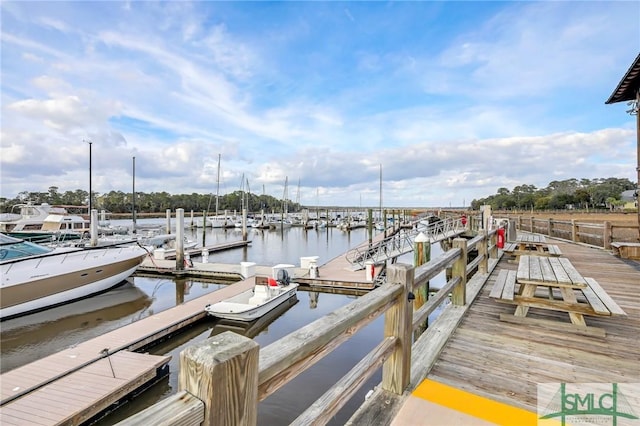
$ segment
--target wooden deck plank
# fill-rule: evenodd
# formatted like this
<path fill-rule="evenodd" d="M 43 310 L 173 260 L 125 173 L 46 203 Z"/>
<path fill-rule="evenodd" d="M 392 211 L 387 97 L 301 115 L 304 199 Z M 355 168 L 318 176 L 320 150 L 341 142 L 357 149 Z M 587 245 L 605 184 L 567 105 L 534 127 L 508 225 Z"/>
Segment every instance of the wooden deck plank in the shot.
<path fill-rule="evenodd" d="M 640 280 L 640 264 L 622 261 L 606 251 L 554 240 L 563 254 L 582 276 L 593 277 L 628 316 L 585 316 L 587 327 L 604 329 L 606 337 L 582 335 L 555 329 L 551 330 L 539 325 L 517 324 L 500 321 L 500 314 L 512 314 L 513 305 L 497 303 L 490 296 L 491 284 L 485 286 L 441 352 L 437 362 L 428 375 L 429 378 L 470 392 L 536 412 L 537 384 L 546 382 L 585 383 L 619 383 L 640 382 L 640 360 L 636 343 L 640 322 L 640 299 L 637 294 Z M 531 306 L 527 317 L 548 321 L 563 322 L 570 326 L 566 313 L 538 309 Z M 487 282 L 492 284 L 502 269 L 516 271 L 529 265 L 508 263 L 505 256 Z"/>
<path fill-rule="evenodd" d="M 26 389 L 39 386 L 57 375 L 63 375 L 75 369 L 84 364 L 101 358 L 100 351 L 106 347 L 112 350 L 123 349 L 134 350 L 158 335 L 169 332 L 182 322 L 196 320 L 205 316 L 204 308 L 206 304 L 214 303 L 239 293 L 253 286 L 253 278 L 223 288 L 155 315 L 147 320 L 138 321 L 77 345 L 72 348 L 66 349 L 0 375 L 0 400 L 3 401 Z"/>
<path fill-rule="evenodd" d="M 46 412 L 47 424 L 57 424 L 67 422 L 78 424 L 90 418 L 143 384 L 155 377 L 157 368 L 167 362 L 171 357 L 134 353 L 127 353 L 123 351 L 115 354 L 110 357 L 116 376 L 114 376 L 107 358 L 103 358 L 87 367 L 71 373 L 22 397 L 12 401 L 2 406 L 2 413 L 9 413 L 16 416 L 35 411 L 40 407 L 40 411 Z M 77 392 L 85 389 L 86 394 Z M 71 388 L 76 391 L 70 393 Z"/>

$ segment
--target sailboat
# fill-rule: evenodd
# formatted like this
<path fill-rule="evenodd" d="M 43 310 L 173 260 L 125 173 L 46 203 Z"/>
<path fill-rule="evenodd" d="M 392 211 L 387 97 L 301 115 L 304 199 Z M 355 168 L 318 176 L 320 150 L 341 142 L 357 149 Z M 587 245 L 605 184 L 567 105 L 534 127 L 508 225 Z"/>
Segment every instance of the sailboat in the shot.
<path fill-rule="evenodd" d="M 275 230 L 289 228 L 292 226 L 292 222 L 288 217 L 287 205 L 288 191 L 288 177 L 286 177 L 285 182 L 283 196 L 283 212 L 280 218 L 270 218 L 269 225 L 270 229 L 277 229 Z"/>
<path fill-rule="evenodd" d="M 380 219 L 375 225 L 376 230 L 380 231 L 384 231 L 386 228 L 386 226 L 383 209 L 382 183 L 382 164 L 380 164 L 379 179 L 379 209 Z"/>
<path fill-rule="evenodd" d="M 219 214 L 219 197 L 220 175 L 220 167 L 221 155 L 220 153 L 218 158 L 217 177 L 216 200 L 215 211 L 215 215 L 206 217 L 206 224 L 203 225 L 209 226 L 213 228 L 231 228 L 235 226 L 235 222 L 234 217 L 226 214 Z"/>

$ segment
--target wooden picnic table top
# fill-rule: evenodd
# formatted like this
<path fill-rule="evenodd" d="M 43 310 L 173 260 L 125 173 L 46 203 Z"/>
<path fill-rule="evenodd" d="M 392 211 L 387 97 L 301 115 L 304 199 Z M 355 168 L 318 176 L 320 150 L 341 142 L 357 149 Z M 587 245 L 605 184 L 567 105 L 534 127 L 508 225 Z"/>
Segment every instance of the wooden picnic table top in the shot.
<path fill-rule="evenodd" d="M 519 260 L 517 274 L 517 283 L 526 284 L 540 285 L 552 287 L 568 287 L 581 289 L 587 287 L 587 283 L 585 279 L 576 269 L 567 258 L 547 257 L 531 255 L 521 255 Z"/>
<path fill-rule="evenodd" d="M 516 238 L 516 241 L 520 243 L 539 244 L 545 244 L 547 243 L 546 238 L 544 235 L 536 234 L 518 234 Z"/>

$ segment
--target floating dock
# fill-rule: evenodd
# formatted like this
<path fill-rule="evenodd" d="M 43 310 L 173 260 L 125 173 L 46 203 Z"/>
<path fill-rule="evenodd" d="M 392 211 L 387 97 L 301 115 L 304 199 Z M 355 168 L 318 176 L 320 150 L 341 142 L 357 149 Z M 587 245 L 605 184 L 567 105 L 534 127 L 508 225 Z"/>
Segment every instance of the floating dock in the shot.
<path fill-rule="evenodd" d="M 206 317 L 205 305 L 222 301 L 253 287 L 256 275 L 272 275 L 274 267 L 251 264 L 251 276 L 243 277 L 241 264 L 234 265 L 215 263 L 194 263 L 192 267 L 176 270 L 175 261 L 154 259 L 150 255 L 135 274 L 169 274 L 175 276 L 193 276 L 201 278 L 233 280 L 238 282 L 136 322 L 0 375 L 0 416 L 3 424 L 12 425 L 26 424 L 43 425 L 76 424 L 86 421 L 96 416 L 131 393 L 167 374 L 166 366 L 171 357 L 154 356 L 135 352 L 177 333 Z M 320 268 L 322 276 L 313 280 L 309 280 L 309 269 L 298 268 L 288 265 L 293 279 L 298 282 L 307 280 L 312 285 L 328 287 L 336 285 L 364 289 L 372 288 L 374 283 L 366 281 L 364 271 L 354 272 L 346 267 L 348 263 L 342 255 Z"/>

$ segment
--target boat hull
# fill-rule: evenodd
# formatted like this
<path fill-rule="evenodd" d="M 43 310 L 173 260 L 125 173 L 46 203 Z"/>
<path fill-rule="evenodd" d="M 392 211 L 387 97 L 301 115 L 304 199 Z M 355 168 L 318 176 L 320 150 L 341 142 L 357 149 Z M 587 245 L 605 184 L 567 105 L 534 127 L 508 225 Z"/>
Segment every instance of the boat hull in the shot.
<path fill-rule="evenodd" d="M 0 320 L 3 320 L 64 304 L 106 291 L 121 283 L 132 274 L 147 255 L 146 251 L 136 246 L 126 247 L 95 249 L 81 249 L 63 250 L 17 261 L 4 263 L 0 267 L 2 281 L 0 289 Z"/>
<path fill-rule="evenodd" d="M 257 305 L 249 303 L 253 290 L 248 291 L 227 301 L 218 302 L 205 308 L 208 314 L 220 318 L 238 321 L 253 321 L 262 317 L 283 303 L 287 302 L 292 298 L 297 298 L 297 284 L 289 284 L 286 289 L 282 290 L 279 294 L 263 303 Z"/>

